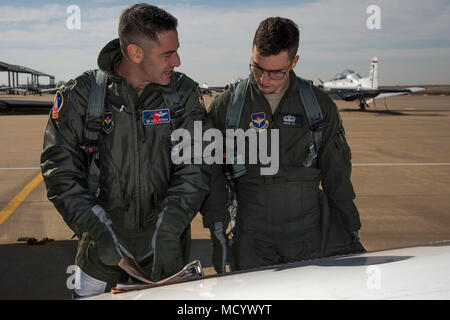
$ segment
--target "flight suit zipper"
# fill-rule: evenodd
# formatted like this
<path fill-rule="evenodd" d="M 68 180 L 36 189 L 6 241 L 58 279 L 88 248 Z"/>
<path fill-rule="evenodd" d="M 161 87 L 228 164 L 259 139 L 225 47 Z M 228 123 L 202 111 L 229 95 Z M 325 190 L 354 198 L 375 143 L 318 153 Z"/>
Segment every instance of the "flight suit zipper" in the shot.
<path fill-rule="evenodd" d="M 133 153 L 134 165 L 135 197 L 135 226 L 140 230 L 142 225 L 140 215 L 141 207 L 140 184 L 140 159 L 139 142 L 138 122 L 139 120 L 137 112 L 137 107 L 134 102 L 131 109 L 132 117 L 131 121 L 133 130 L 132 129 L 133 135 L 133 146 L 134 151 Z"/>
<path fill-rule="evenodd" d="M 138 178 L 139 183 L 138 188 L 139 194 L 139 202 L 144 198 L 144 195 L 140 193 L 142 192 L 141 187 L 141 183 L 140 179 L 142 175 L 141 168 L 145 168 L 144 162 L 142 158 L 142 152 L 140 152 L 140 147 L 144 147 L 145 141 L 146 140 L 144 127 L 141 108 L 138 108 L 136 115 L 137 134 L 137 138 L 138 158 L 137 156 L 139 167 Z M 137 219 L 138 223 L 138 228 L 143 230 L 144 226 L 144 216 L 143 209 L 145 206 L 140 202 L 139 203 L 139 210 Z"/>

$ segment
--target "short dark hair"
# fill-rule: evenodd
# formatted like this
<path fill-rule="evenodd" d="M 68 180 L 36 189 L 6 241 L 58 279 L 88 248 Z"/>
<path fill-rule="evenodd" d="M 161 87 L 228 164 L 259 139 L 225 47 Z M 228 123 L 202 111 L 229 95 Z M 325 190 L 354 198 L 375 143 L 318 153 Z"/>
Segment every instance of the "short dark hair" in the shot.
<path fill-rule="evenodd" d="M 152 5 L 144 3 L 138 3 L 123 11 L 121 15 L 118 30 L 121 48 L 126 55 L 128 44 L 140 44 L 143 38 L 158 43 L 158 33 L 164 32 L 177 29 L 178 23 L 176 18 L 164 10 Z"/>
<path fill-rule="evenodd" d="M 253 44 L 263 56 L 276 55 L 282 51 L 287 50 L 289 56 L 292 60 L 297 52 L 299 45 L 299 38 L 300 38 L 298 26 L 290 19 L 278 17 L 269 17 L 260 23 L 254 37 Z"/>

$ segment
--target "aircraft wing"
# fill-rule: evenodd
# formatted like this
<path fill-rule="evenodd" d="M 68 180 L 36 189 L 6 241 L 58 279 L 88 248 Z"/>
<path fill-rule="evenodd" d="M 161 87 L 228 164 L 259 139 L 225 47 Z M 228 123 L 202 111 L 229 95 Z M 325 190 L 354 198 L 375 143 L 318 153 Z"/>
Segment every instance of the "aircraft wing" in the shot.
<path fill-rule="evenodd" d="M 372 98 L 378 95 L 379 94 L 378 90 L 368 90 L 346 89 L 324 89 L 324 91 L 328 93 L 332 99 L 338 100 L 353 101 L 358 99 L 367 98 Z"/>
<path fill-rule="evenodd" d="M 375 97 L 366 101 L 368 103 L 370 103 L 375 99 L 385 98 L 398 95 L 401 95 L 413 92 L 421 91 L 425 90 L 425 88 L 419 87 L 413 87 L 404 89 L 409 91 L 400 90 L 402 91 L 394 92 L 385 92 L 381 93 Z"/>
<path fill-rule="evenodd" d="M 204 277 L 198 280 L 137 291 L 118 294 L 107 293 L 88 298 L 103 300 L 124 300 L 128 299 L 145 300 L 269 300 L 336 299 L 450 299 L 450 240 L 418 246 L 311 260 L 239 272 Z"/>
<path fill-rule="evenodd" d="M 54 87 L 56 88 L 40 89 L 39 88 L 39 92 L 42 93 L 50 93 L 55 92 L 60 88 L 58 87 Z"/>
<path fill-rule="evenodd" d="M 353 89 L 325 89 L 326 92 L 334 99 L 338 100 L 353 101 L 358 99 L 381 98 L 392 96 L 405 94 L 418 91 L 425 90 L 424 88 L 415 87 L 413 88 L 408 88 L 399 90 L 393 89 L 359 89 L 361 90 Z"/>
<path fill-rule="evenodd" d="M 23 93 L 26 93 L 27 91 L 27 89 L 21 88 L 16 88 L 14 87 L 9 90 L 19 92 Z"/>

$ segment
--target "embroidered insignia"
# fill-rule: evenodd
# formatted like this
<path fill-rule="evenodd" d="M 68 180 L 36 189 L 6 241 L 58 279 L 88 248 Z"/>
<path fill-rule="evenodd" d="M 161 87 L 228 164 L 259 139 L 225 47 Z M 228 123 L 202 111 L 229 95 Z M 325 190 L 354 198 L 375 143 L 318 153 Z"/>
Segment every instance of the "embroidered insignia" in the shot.
<path fill-rule="evenodd" d="M 59 89 L 56 93 L 54 100 L 54 103 L 52 109 L 52 118 L 55 119 L 59 118 L 59 111 L 60 111 L 63 104 L 63 96 L 60 90 Z"/>
<path fill-rule="evenodd" d="M 265 119 L 265 113 L 263 112 L 259 112 L 261 113 L 253 113 L 251 116 L 252 121 L 250 123 L 250 128 L 258 132 L 260 132 L 266 129 L 269 125 L 269 121 Z"/>
<path fill-rule="evenodd" d="M 103 131 L 107 134 L 110 134 L 112 131 L 114 127 L 114 124 L 112 112 L 106 112 L 104 115 L 103 127 Z"/>
<path fill-rule="evenodd" d="M 143 113 L 143 121 L 144 125 L 154 124 L 169 123 L 171 119 L 169 109 L 158 109 L 156 110 L 144 110 Z"/>
<path fill-rule="evenodd" d="M 301 128 L 303 124 L 303 116 L 298 114 L 297 114 L 278 113 L 275 121 L 278 125 L 286 127 L 294 127 Z"/>

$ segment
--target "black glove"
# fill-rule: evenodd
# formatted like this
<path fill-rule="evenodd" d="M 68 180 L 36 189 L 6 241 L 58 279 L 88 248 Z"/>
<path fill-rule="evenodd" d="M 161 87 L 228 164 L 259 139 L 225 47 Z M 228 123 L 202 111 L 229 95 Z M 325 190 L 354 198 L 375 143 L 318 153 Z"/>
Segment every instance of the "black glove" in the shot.
<path fill-rule="evenodd" d="M 152 275 L 151 274 L 152 281 L 158 281 L 168 277 L 180 271 L 183 267 L 183 259 L 181 245 L 181 236 L 187 226 L 189 225 L 190 221 L 187 221 L 187 215 L 183 212 L 177 209 L 173 203 L 164 208 L 160 215 L 157 223 L 157 227 L 153 236 L 152 243 L 154 257 Z"/>
<path fill-rule="evenodd" d="M 222 222 L 217 222 L 209 227 L 211 236 L 212 262 L 215 270 L 219 275 L 226 272 L 225 265 L 226 267 L 227 261 L 230 266 L 231 272 L 234 268 L 234 261 L 232 253 L 229 244 L 228 236 L 226 234 L 226 230 Z"/>
<path fill-rule="evenodd" d="M 119 262 L 125 255 L 131 258 L 133 258 L 131 254 L 126 249 L 113 230 L 112 226 L 112 222 L 107 215 L 103 208 L 97 205 L 91 209 L 90 213 L 94 214 L 97 218 L 96 222 L 93 224 L 88 232 L 94 240 L 94 243 L 99 260 L 106 265 L 117 266 Z"/>
<path fill-rule="evenodd" d="M 97 251 L 98 258 L 106 265 L 117 266 L 123 256 L 123 254 L 120 249 L 116 245 L 111 234 L 106 230 L 97 240 L 93 240 Z"/>
<path fill-rule="evenodd" d="M 352 242 L 354 253 L 358 253 L 367 252 L 366 250 L 359 240 L 359 236 L 358 231 L 354 231 L 353 233 L 352 231 Z"/>

